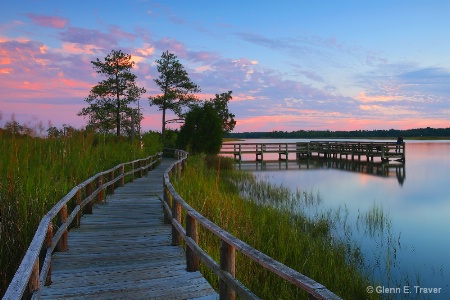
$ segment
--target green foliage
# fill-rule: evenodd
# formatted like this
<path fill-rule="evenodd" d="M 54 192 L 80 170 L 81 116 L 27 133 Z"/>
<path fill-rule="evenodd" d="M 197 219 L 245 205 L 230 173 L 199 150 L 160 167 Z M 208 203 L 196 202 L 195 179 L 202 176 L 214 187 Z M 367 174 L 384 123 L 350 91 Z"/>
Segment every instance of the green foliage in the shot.
<path fill-rule="evenodd" d="M 162 150 L 159 133 L 148 133 L 143 135 L 144 147 L 140 149 L 138 141 L 132 143 L 126 138 L 86 131 L 70 131 L 66 127 L 66 135 L 60 138 L 52 138 L 44 139 L 27 136 L 15 137 L 0 131 L 0 266 L 0 296 L 4 293 L 22 258 L 29 244 L 42 217 L 65 195 L 75 186 L 98 172 L 112 168 L 120 163 L 146 157 Z"/>
<path fill-rule="evenodd" d="M 131 55 L 126 54 L 121 51 L 112 50 L 106 57 L 104 61 L 97 60 L 92 62 L 93 66 L 97 73 L 107 77 L 92 88 L 90 94 L 85 100 L 90 106 L 82 109 L 77 115 L 89 117 L 89 127 L 99 130 L 104 133 L 109 132 L 115 128 L 117 137 L 124 132 L 131 136 L 131 131 L 138 127 L 143 117 L 139 110 L 134 108 L 130 107 L 130 103 L 135 103 L 146 90 L 142 88 L 137 87 L 135 82 L 136 76 L 130 72 L 135 63 L 131 60 Z"/>
<path fill-rule="evenodd" d="M 222 121 L 222 129 L 224 133 L 228 133 L 232 131 L 236 125 L 236 121 L 234 119 L 235 115 L 229 112 L 228 107 L 228 102 L 232 99 L 231 95 L 232 91 L 228 91 L 227 93 L 216 94 L 214 99 L 210 99 L 209 103 L 211 103 L 214 109 L 217 113 L 219 117 Z"/>
<path fill-rule="evenodd" d="M 61 130 L 53 126 L 52 126 L 47 129 L 47 137 L 50 138 L 59 138 L 63 136 L 63 130 Z"/>
<path fill-rule="evenodd" d="M 194 107 L 187 113 L 184 125 L 180 128 L 180 132 L 178 138 L 178 146 L 186 150 L 191 153 L 196 153 L 217 154 L 220 150 L 222 143 L 222 121 L 211 103 L 206 103 L 202 106 L 198 106 Z"/>
<path fill-rule="evenodd" d="M 174 129 L 166 129 L 165 133 L 164 146 L 167 148 L 177 148 L 177 143 L 179 132 L 179 130 L 178 129 L 172 130 Z"/>
<path fill-rule="evenodd" d="M 24 127 L 14 120 L 13 120 L 6 122 L 6 123 L 4 127 L 5 131 L 7 131 L 12 135 L 18 135 L 23 134 Z"/>
<path fill-rule="evenodd" d="M 165 136 L 166 112 L 168 110 L 172 111 L 181 118 L 183 113 L 183 109 L 196 100 L 194 93 L 200 92 L 200 87 L 191 81 L 186 71 L 175 55 L 167 51 L 162 54 L 160 59 L 156 60 L 159 77 L 154 80 L 162 92 L 162 95 L 160 95 L 149 97 L 149 102 L 150 106 L 157 105 L 162 112 L 162 137 L 164 142 Z"/>
<path fill-rule="evenodd" d="M 198 102 L 190 105 L 190 111 L 186 113 L 185 124 L 181 127 L 178 139 L 178 147 L 186 150 L 192 153 L 196 153 L 217 154 L 220 150 L 222 143 L 223 134 L 232 131 L 236 123 L 234 119 L 235 115 L 229 112 L 228 107 L 228 102 L 232 99 L 231 95 L 231 91 L 226 93 L 216 94 L 215 98 L 208 101 Z"/>

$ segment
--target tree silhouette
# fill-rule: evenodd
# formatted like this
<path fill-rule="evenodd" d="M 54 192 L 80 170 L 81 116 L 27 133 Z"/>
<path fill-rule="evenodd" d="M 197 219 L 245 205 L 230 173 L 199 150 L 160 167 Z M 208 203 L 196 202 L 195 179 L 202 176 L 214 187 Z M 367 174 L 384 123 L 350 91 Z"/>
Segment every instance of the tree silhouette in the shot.
<path fill-rule="evenodd" d="M 231 95 L 232 91 L 225 92 L 227 93 L 216 94 L 214 99 L 210 99 L 209 103 L 210 102 L 217 113 L 219 117 L 222 121 L 222 127 L 223 133 L 227 133 L 231 132 L 234 128 L 236 124 L 235 118 L 234 120 L 235 115 L 229 112 L 228 107 L 228 102 L 232 99 Z"/>
<path fill-rule="evenodd" d="M 135 83 L 136 75 L 132 74 L 131 70 L 135 63 L 131 59 L 131 55 L 123 53 L 121 50 L 113 50 L 106 56 L 104 61 L 97 60 L 91 62 L 97 73 L 107 77 L 93 87 L 89 95 L 85 100 L 90 106 L 82 109 L 78 114 L 80 116 L 89 116 L 89 127 L 107 132 L 115 128 L 117 136 L 120 136 L 123 129 L 121 124 L 126 124 L 129 130 L 134 128 L 142 119 L 142 114 L 136 109 L 130 107 L 130 104 L 136 102 L 142 94 L 147 91 L 143 88 L 138 88 Z"/>
<path fill-rule="evenodd" d="M 194 154 L 196 153 L 217 154 L 220 150 L 222 143 L 222 137 L 223 133 L 222 126 L 222 120 L 210 101 L 203 104 L 205 105 L 193 107 L 186 115 L 185 123 L 181 126 L 179 135 L 178 136 L 178 146 Z"/>
<path fill-rule="evenodd" d="M 167 110 L 173 111 L 177 116 L 181 118 L 183 114 L 183 108 L 187 107 L 193 102 L 197 100 L 193 93 L 201 92 L 199 86 L 192 82 L 182 64 L 180 63 L 175 55 L 167 51 L 162 54 L 160 59 L 156 60 L 159 77 L 153 80 L 159 87 L 163 94 L 151 97 L 149 97 L 149 102 L 150 106 L 157 105 L 162 112 L 162 139 L 164 140 L 165 135 L 166 115 Z"/>

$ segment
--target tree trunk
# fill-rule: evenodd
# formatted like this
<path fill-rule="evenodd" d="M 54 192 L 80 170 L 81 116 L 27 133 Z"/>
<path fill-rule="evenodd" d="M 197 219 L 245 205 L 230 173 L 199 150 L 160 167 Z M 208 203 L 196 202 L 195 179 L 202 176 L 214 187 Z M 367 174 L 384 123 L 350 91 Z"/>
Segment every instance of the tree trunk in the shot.
<path fill-rule="evenodd" d="M 116 74 L 116 88 L 117 104 L 116 121 L 116 125 L 117 131 L 116 133 L 119 138 L 120 135 L 121 126 L 120 121 L 120 100 L 119 89 L 119 85 L 118 74 Z"/>
<path fill-rule="evenodd" d="M 164 145 L 165 135 L 165 120 L 166 110 L 164 107 L 162 111 L 163 112 L 162 121 L 162 131 L 161 133 L 163 145 Z"/>
<path fill-rule="evenodd" d="M 135 122 L 134 113 L 132 110 L 131 117 L 131 141 L 135 140 L 134 139 L 135 129 Z"/>

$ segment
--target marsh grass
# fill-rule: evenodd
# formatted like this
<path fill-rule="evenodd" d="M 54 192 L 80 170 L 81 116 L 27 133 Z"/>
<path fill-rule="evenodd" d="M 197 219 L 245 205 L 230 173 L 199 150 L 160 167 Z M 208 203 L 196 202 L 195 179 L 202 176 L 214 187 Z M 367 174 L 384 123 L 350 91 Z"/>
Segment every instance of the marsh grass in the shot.
<path fill-rule="evenodd" d="M 374 277 L 380 278 L 380 284 L 389 287 L 396 287 L 420 285 L 421 280 L 419 274 L 410 274 L 408 271 L 408 266 L 403 266 L 400 256 L 408 251 L 408 247 L 402 248 L 401 233 L 394 230 L 393 225 L 388 213 L 385 212 L 382 207 L 374 203 L 371 207 L 365 214 L 358 216 L 357 227 L 366 240 L 369 240 L 372 247 L 371 251 L 368 251 L 368 256 L 371 256 L 367 263 L 367 267 L 371 269 Z M 403 298 L 408 298 L 406 293 Z"/>
<path fill-rule="evenodd" d="M 75 186 L 90 177 L 99 172 L 113 167 L 120 163 L 148 156 L 162 149 L 159 138 L 156 134 L 148 134 L 143 137 L 145 147 L 141 150 L 136 142 L 132 143 L 126 139 L 83 131 L 76 131 L 67 136 L 55 139 L 46 139 L 23 136 L 17 137 L 0 133 L 0 280 L 0 297 L 4 293 L 26 250 L 42 217 L 66 194 Z"/>
<path fill-rule="evenodd" d="M 358 247 L 346 241 L 333 237 L 332 230 L 337 217 L 333 212 L 319 213 L 312 217 L 306 216 L 300 208 L 318 202 L 312 198 L 314 194 L 299 192 L 291 193 L 287 188 L 275 186 L 257 179 L 251 174 L 222 167 L 230 164 L 229 162 L 223 163 L 225 158 L 214 161 L 209 157 L 206 164 L 204 156 L 191 156 L 182 178 L 174 182 L 175 189 L 192 207 L 221 227 L 253 247 L 322 284 L 344 299 L 368 299 L 379 298 L 378 294 L 367 294 L 366 287 L 371 284 L 370 275 L 364 264 L 364 260 Z M 264 299 L 300 299 L 307 298 L 306 293 L 263 269 L 238 252 L 236 260 L 236 268 L 237 278 L 260 297 Z M 219 260 L 219 240 L 204 229 L 200 231 L 199 243 L 214 259 Z M 218 278 L 202 265 L 201 270 L 214 287 L 218 289 Z"/>

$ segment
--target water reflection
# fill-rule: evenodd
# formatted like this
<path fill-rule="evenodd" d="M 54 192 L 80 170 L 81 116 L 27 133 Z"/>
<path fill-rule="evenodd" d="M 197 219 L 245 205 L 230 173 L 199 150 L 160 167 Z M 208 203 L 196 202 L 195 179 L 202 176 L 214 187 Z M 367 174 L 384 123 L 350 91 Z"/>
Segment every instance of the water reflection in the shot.
<path fill-rule="evenodd" d="M 380 164 L 368 165 L 350 161 L 334 161 L 320 160 L 280 162 L 275 160 L 262 163 L 248 162 L 236 163 L 236 168 L 252 171 L 258 176 L 263 176 L 275 184 L 320 195 L 322 199 L 321 206 L 324 210 L 331 209 L 348 211 L 348 223 L 357 228 L 358 217 L 364 217 L 373 210 L 374 205 L 381 208 L 389 220 L 389 229 L 393 238 L 389 239 L 382 235 L 375 237 L 368 235 L 354 233 L 353 239 L 360 242 L 362 251 L 368 256 L 368 263 L 375 268 L 372 275 L 381 282 L 391 282 L 393 287 L 414 286 L 443 288 L 442 293 L 432 295 L 431 299 L 449 299 L 450 287 L 450 261 L 447 256 L 450 251 L 450 239 L 446 238 L 450 225 L 450 186 L 448 178 L 450 167 L 450 141 L 407 141 L 408 180 L 406 180 L 406 165 L 394 161 L 388 166 Z M 376 266 L 384 264 L 380 260 L 392 262 L 390 272 Z M 413 295 L 420 299 L 427 298 L 426 295 Z"/>
<path fill-rule="evenodd" d="M 267 171 L 305 169 L 305 170 L 320 169 L 333 169 L 337 170 L 361 173 L 382 177 L 396 177 L 400 186 L 403 186 L 406 176 L 405 163 L 401 162 L 389 162 L 373 163 L 365 161 L 342 159 L 309 158 L 308 158 L 295 161 L 257 161 L 253 162 L 243 161 L 239 161 L 235 163 L 235 167 L 240 170 L 257 171 Z"/>

